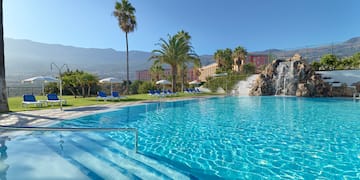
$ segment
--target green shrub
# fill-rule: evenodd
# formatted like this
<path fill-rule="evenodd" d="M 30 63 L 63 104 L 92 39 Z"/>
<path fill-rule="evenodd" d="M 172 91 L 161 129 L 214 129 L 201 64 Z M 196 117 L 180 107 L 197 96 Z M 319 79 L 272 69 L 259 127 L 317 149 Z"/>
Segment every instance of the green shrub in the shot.
<path fill-rule="evenodd" d="M 247 76 L 248 75 L 230 74 L 227 76 L 208 78 L 208 80 L 204 86 L 207 88 L 209 88 L 212 92 L 216 92 L 216 90 L 220 87 L 224 89 L 225 91 L 230 92 L 231 89 L 241 80 L 245 80 Z"/>
<path fill-rule="evenodd" d="M 129 89 L 129 93 L 132 94 L 138 94 L 139 93 L 138 90 L 141 85 L 143 82 L 143 81 L 136 80 L 130 85 Z"/>
<path fill-rule="evenodd" d="M 141 84 L 140 85 L 138 89 L 138 93 L 141 94 L 149 93 L 148 92 L 148 90 L 155 89 L 156 89 L 156 87 L 154 83 L 149 81 L 146 81 Z"/>

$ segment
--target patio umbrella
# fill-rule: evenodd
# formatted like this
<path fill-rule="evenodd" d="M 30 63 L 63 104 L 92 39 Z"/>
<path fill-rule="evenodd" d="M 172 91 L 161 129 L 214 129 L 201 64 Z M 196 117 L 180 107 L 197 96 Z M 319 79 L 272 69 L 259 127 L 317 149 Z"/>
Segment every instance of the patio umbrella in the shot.
<path fill-rule="evenodd" d="M 165 88 L 165 85 L 169 85 L 172 83 L 170 81 L 166 80 L 160 80 L 156 82 L 156 84 L 161 85 L 163 85 L 163 92 Z"/>
<path fill-rule="evenodd" d="M 36 77 L 29 78 L 22 81 L 22 83 L 41 83 L 42 85 L 42 94 L 45 95 L 44 90 L 44 84 L 50 82 L 58 82 L 58 79 L 55 78 L 50 76 L 34 76 Z"/>
<path fill-rule="evenodd" d="M 201 81 L 199 80 L 194 80 L 190 82 L 188 83 L 192 85 L 197 85 L 201 84 Z"/>
<path fill-rule="evenodd" d="M 112 95 L 113 89 L 113 88 L 112 84 L 115 83 L 120 83 L 123 81 L 113 77 L 107 77 L 109 78 L 105 78 L 98 81 L 101 83 L 110 83 L 111 93 Z"/>
<path fill-rule="evenodd" d="M 167 85 L 171 84 L 171 82 L 167 80 L 160 80 L 155 83 L 157 84 L 163 85 Z"/>

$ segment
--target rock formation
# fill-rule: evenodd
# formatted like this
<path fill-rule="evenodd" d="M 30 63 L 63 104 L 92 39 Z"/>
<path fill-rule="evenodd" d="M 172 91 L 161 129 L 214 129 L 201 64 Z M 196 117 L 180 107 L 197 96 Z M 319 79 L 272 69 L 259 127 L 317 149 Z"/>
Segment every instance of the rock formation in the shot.
<path fill-rule="evenodd" d="M 321 75 L 316 74 L 312 69 L 309 64 L 305 62 L 299 54 L 295 54 L 294 57 L 287 60 L 280 60 L 282 59 L 275 60 L 270 64 L 265 69 L 258 77 L 255 81 L 250 91 L 250 95 L 255 96 L 278 95 L 303 96 L 306 97 L 321 97 L 332 96 L 331 91 L 331 86 L 327 83 L 322 80 Z"/>

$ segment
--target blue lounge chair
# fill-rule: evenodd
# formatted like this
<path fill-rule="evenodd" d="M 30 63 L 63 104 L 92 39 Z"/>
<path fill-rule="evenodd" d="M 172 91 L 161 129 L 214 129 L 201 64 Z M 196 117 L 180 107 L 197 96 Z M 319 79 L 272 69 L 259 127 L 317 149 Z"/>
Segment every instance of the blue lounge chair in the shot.
<path fill-rule="evenodd" d="M 45 102 L 52 104 L 61 103 L 66 104 L 66 100 L 60 99 L 58 98 L 57 94 L 48 94 L 47 97 L 47 101 Z"/>
<path fill-rule="evenodd" d="M 172 92 L 171 90 L 167 90 L 167 94 L 170 95 L 176 95 L 176 92 Z"/>
<path fill-rule="evenodd" d="M 36 107 L 40 107 L 42 106 L 42 102 L 41 102 L 37 100 L 36 100 L 35 96 L 31 94 L 26 94 L 28 95 L 23 95 L 23 99 L 22 106 L 27 107 L 29 106 L 27 105 L 35 105 Z"/>
<path fill-rule="evenodd" d="M 156 94 L 154 90 L 148 90 L 148 95 L 153 96 Z"/>
<path fill-rule="evenodd" d="M 99 91 L 98 91 L 97 95 L 98 93 L 98 95 L 96 99 L 99 100 L 100 99 L 105 101 L 113 99 L 112 98 L 112 96 L 107 96 L 105 92 Z"/>
<path fill-rule="evenodd" d="M 114 100 L 118 100 L 126 98 L 125 96 L 120 96 L 118 92 L 112 92 L 112 99 Z"/>
<path fill-rule="evenodd" d="M 196 93 L 190 88 L 186 88 L 185 91 L 187 93 Z"/>
<path fill-rule="evenodd" d="M 194 89 L 196 93 L 203 93 L 197 88 Z"/>

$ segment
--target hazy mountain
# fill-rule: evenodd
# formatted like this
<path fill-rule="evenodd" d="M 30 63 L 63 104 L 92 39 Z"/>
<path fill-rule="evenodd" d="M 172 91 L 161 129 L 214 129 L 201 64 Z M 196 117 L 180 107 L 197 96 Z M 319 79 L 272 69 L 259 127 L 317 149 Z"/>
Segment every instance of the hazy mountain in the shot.
<path fill-rule="evenodd" d="M 113 49 L 82 48 L 62 45 L 40 43 L 27 40 L 21 40 L 5 38 L 5 62 L 7 79 L 8 81 L 18 82 L 23 79 L 38 75 L 51 75 L 55 76 L 58 71 L 54 68 L 51 72 L 50 65 L 52 61 L 61 67 L 65 62 L 71 69 L 78 69 L 87 71 L 98 74 L 101 77 L 113 76 L 124 79 L 126 78 L 126 53 L 123 51 L 117 51 Z M 294 53 L 299 53 L 310 61 L 319 60 L 322 54 L 333 53 L 339 56 L 349 56 L 360 51 L 360 37 L 354 37 L 342 43 L 323 45 L 325 46 L 311 47 L 288 50 L 271 49 L 251 53 L 266 54 L 275 54 L 278 58 L 287 57 L 291 57 Z M 147 59 L 151 56 L 151 52 L 135 51 L 130 51 L 130 76 L 132 80 L 136 78 L 136 71 L 140 70 L 149 69 L 153 62 Z M 203 66 L 215 62 L 212 55 L 201 55 L 200 57 Z"/>
<path fill-rule="evenodd" d="M 36 75 L 55 75 L 58 71 L 54 68 L 52 72 L 49 65 L 53 62 L 61 67 L 64 63 L 68 65 L 70 69 L 78 69 L 87 71 L 98 74 L 101 77 L 113 76 L 125 79 L 126 77 L 126 52 L 122 51 L 118 51 L 111 49 L 83 48 L 68 46 L 53 44 L 48 44 L 35 42 L 28 40 L 22 40 L 7 38 L 5 38 L 5 62 L 7 78 L 11 81 L 16 81 Z M 135 79 L 135 72 L 139 70 L 149 69 L 153 62 L 148 60 L 151 55 L 151 52 L 135 51 L 129 51 L 130 73 L 131 79 Z M 201 57 L 202 64 L 206 65 L 213 62 L 212 56 L 205 55 Z"/>
<path fill-rule="evenodd" d="M 274 55 L 278 58 L 286 58 L 291 57 L 296 53 L 298 53 L 304 57 L 310 62 L 314 61 L 318 61 L 324 54 L 330 54 L 332 53 L 340 57 L 349 56 L 350 56 L 357 52 L 360 52 L 360 37 L 356 37 L 348 40 L 344 42 L 340 43 L 329 44 L 321 46 L 311 47 L 311 46 L 303 48 L 294 49 L 288 50 L 270 49 L 263 51 L 254 52 L 254 53 L 261 54 L 268 54 L 270 53 Z"/>

